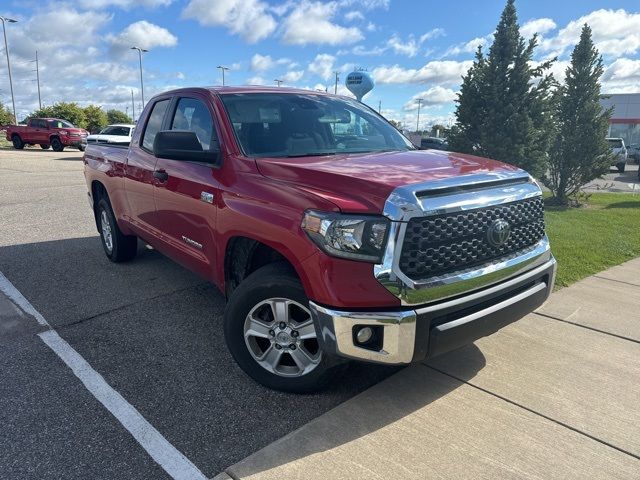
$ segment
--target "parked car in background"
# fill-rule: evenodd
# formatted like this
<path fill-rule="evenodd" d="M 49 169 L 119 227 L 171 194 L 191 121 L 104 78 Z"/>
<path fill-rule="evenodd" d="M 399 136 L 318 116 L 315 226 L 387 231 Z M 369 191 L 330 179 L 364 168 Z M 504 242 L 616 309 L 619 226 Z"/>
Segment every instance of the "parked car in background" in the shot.
<path fill-rule="evenodd" d="M 556 266 L 544 228 L 542 191 L 532 177 L 517 167 L 475 156 L 417 149 L 383 117 L 357 101 L 320 92 L 274 87 L 181 88 L 151 98 L 141 115 L 129 146 L 89 143 L 83 158 L 89 201 L 105 254 L 113 262 L 132 260 L 138 252 L 137 238 L 215 284 L 228 300 L 223 322 L 211 324 L 212 335 L 223 335 L 235 360 L 248 375 L 270 388 L 300 392 L 315 390 L 333 379 L 334 368 L 348 359 L 396 365 L 417 362 L 453 350 L 494 332 L 538 308 L 553 290 Z"/>
<path fill-rule="evenodd" d="M 624 173 L 627 160 L 627 149 L 624 142 L 623 138 L 616 138 L 610 137 L 606 139 L 609 143 L 614 157 L 612 161 L 612 166 L 616 166 L 619 172 Z"/>
<path fill-rule="evenodd" d="M 114 125 L 109 125 L 103 129 L 97 134 L 90 135 L 83 139 L 83 144 L 85 145 L 91 143 L 104 143 L 122 145 L 129 145 L 135 126 L 134 124 L 112 124 Z"/>
<path fill-rule="evenodd" d="M 31 118 L 26 125 L 12 125 L 6 127 L 6 139 L 12 142 L 15 149 L 23 149 L 25 145 L 39 145 L 43 149 L 48 149 L 50 146 L 54 151 L 59 152 L 63 151 L 66 146 L 75 147 L 82 151 L 85 149 L 82 140 L 87 137 L 88 133 L 86 130 L 76 127 L 66 120 L 53 118 Z"/>
<path fill-rule="evenodd" d="M 448 151 L 448 144 L 445 138 L 431 137 L 421 138 L 420 145 L 420 149 L 432 149 Z"/>
<path fill-rule="evenodd" d="M 636 164 L 640 164 L 640 143 L 633 143 L 635 144 L 631 144 L 627 147 L 628 157 L 632 159 Z"/>

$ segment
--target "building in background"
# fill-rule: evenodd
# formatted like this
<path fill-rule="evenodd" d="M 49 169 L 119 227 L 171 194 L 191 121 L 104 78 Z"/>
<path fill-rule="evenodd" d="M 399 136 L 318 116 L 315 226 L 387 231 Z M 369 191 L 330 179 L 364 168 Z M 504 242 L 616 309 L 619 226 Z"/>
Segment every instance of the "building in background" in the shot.
<path fill-rule="evenodd" d="M 640 143 L 640 93 L 633 93 L 631 94 L 605 94 L 601 95 L 601 105 L 605 108 L 613 107 L 613 111 L 610 124 L 608 137 L 622 138 L 627 145 Z"/>

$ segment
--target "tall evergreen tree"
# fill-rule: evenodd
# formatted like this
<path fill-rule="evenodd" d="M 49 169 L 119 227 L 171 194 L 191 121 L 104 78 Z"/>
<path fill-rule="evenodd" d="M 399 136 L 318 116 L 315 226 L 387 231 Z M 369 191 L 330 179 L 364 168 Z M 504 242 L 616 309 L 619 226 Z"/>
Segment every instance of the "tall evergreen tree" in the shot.
<path fill-rule="evenodd" d="M 580 40 L 571 55 L 571 62 L 566 71 L 566 82 L 557 90 L 555 114 L 556 135 L 550 153 L 549 175 L 543 179 L 554 195 L 554 200 L 560 204 L 567 204 L 570 197 L 579 191 L 580 187 L 607 172 L 611 162 L 611 150 L 605 138 L 608 131 L 608 124 L 611 114 L 611 110 L 603 110 L 599 102 L 601 86 L 599 80 L 603 73 L 603 61 L 593 43 L 591 28 L 585 24 L 581 33 Z"/>
<path fill-rule="evenodd" d="M 532 67 L 532 57 L 537 44 L 537 35 L 527 42 L 520 34 L 514 0 L 508 0 L 494 35 L 494 40 L 486 56 L 479 47 L 473 66 L 463 78 L 462 88 L 457 101 L 456 116 L 457 120 L 450 137 L 450 144 L 454 150 L 485 156 L 516 165 L 538 176 L 544 173 L 550 139 L 550 94 L 554 82 L 552 76 L 546 74 L 554 60 Z"/>

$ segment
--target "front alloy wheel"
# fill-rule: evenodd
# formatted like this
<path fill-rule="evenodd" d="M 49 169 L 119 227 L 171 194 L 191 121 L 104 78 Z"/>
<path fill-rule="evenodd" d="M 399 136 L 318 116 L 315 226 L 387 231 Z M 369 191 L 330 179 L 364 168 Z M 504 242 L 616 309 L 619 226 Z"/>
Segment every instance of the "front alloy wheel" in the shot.
<path fill-rule="evenodd" d="M 283 263 L 272 263 L 258 269 L 245 278 L 230 296 L 224 315 L 224 332 L 227 345 L 235 360 L 245 373 L 266 387 L 278 390 L 300 393 L 316 391 L 326 386 L 336 373 L 336 368 L 345 365 L 344 361 L 326 354 L 322 351 L 308 305 L 308 300 L 300 281 L 290 265 Z"/>
<path fill-rule="evenodd" d="M 249 312 L 244 323 L 244 336 L 247 347 L 256 362 L 267 371 L 274 374 L 287 377 L 294 377 L 308 374 L 320 364 L 322 353 L 319 347 L 312 318 L 308 309 L 295 301 L 282 298 L 270 298 L 259 303 Z"/>

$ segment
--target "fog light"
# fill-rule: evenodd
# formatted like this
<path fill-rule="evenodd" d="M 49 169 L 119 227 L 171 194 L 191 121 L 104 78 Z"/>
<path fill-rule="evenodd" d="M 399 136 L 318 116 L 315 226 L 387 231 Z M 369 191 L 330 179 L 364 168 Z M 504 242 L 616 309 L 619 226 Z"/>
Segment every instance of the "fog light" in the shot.
<path fill-rule="evenodd" d="M 369 327 L 361 327 L 357 332 L 356 336 L 358 343 L 363 344 L 367 343 L 372 338 L 373 334 L 373 330 Z"/>

